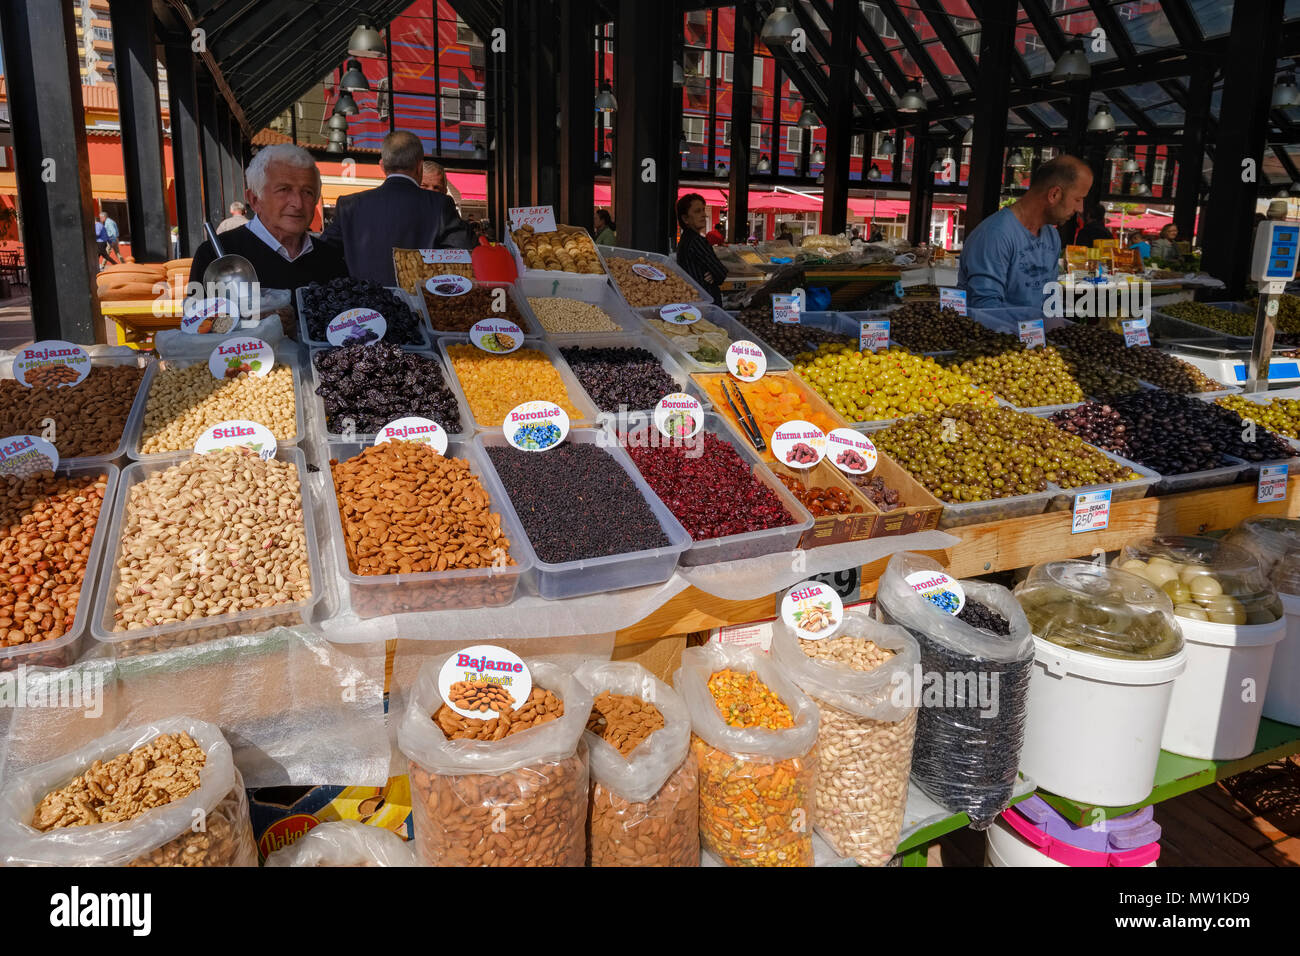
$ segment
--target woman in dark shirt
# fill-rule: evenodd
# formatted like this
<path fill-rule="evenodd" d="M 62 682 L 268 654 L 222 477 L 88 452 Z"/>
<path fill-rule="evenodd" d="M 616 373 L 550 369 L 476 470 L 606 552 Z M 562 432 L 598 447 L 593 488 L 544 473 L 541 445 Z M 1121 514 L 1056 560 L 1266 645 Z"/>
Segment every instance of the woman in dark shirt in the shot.
<path fill-rule="evenodd" d="M 680 232 L 676 252 L 678 265 L 702 286 L 716 304 L 721 304 L 720 285 L 728 272 L 715 255 L 712 247 L 702 233 L 707 224 L 707 218 L 704 198 L 698 194 L 692 193 L 681 197 L 677 204 L 676 209 Z"/>

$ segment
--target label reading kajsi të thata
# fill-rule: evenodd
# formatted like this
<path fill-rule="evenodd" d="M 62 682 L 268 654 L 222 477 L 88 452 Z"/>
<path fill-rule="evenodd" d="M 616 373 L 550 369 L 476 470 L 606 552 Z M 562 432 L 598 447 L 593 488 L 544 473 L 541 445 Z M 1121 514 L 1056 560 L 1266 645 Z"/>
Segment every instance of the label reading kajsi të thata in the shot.
<path fill-rule="evenodd" d="M 27 478 L 39 473 L 56 469 L 59 462 L 59 455 L 54 445 L 38 436 L 28 435 L 15 435 L 0 439 L 0 476 L 8 478 Z"/>
<path fill-rule="evenodd" d="M 848 474 L 866 474 L 874 470 L 878 461 L 878 453 L 873 443 L 864 435 L 850 428 L 836 428 L 827 435 L 827 456 L 838 469 Z"/>
<path fill-rule="evenodd" d="M 212 375 L 219 380 L 234 378 L 241 374 L 250 374 L 260 377 L 267 376 L 274 365 L 275 359 L 273 348 L 262 339 L 255 337 L 234 337 L 226 340 L 217 345 L 210 354 L 209 369 Z"/>
<path fill-rule="evenodd" d="M 503 648 L 491 645 L 474 645 L 452 654 L 440 669 L 438 683 L 439 694 L 447 706 L 463 717 L 490 720 L 499 717 L 503 711 L 518 709 L 531 696 L 532 678 L 528 667 L 519 656 Z"/>
<path fill-rule="evenodd" d="M 244 420 L 231 420 L 222 422 L 208 429 L 200 435 L 195 444 L 194 449 L 195 454 L 203 454 L 218 449 L 230 447 L 244 447 L 256 453 L 265 461 L 275 457 L 277 446 L 276 439 L 269 429 L 260 423 Z"/>
<path fill-rule="evenodd" d="M 782 600 L 781 609 L 782 621 L 800 638 L 808 640 L 822 640 L 834 634 L 843 621 L 843 603 L 835 589 L 820 581 L 808 580 L 793 587 Z"/>
<path fill-rule="evenodd" d="M 503 319 L 485 319 L 477 322 L 470 328 L 469 337 L 472 343 L 481 350 L 496 354 L 504 354 L 515 351 L 522 346 L 524 339 L 523 332 L 517 324 Z"/>
<path fill-rule="evenodd" d="M 703 317 L 699 308 L 695 306 L 681 303 L 675 303 L 660 307 L 660 316 L 664 321 L 678 325 L 690 325 L 696 323 Z"/>
<path fill-rule="evenodd" d="M 679 392 L 667 395 L 658 403 L 654 411 L 654 421 L 657 428 L 662 435 L 670 439 L 684 439 L 694 437 L 703 426 L 703 409 L 699 400 L 689 394 Z"/>
<path fill-rule="evenodd" d="M 788 467 L 798 469 L 809 469 L 820 463 L 827 451 L 827 437 L 821 429 L 811 423 L 801 420 L 792 420 L 782 424 L 773 431 L 771 438 L 771 450 L 777 460 Z"/>
<path fill-rule="evenodd" d="M 569 418 L 564 409 L 553 403 L 545 401 L 532 401 L 521 404 L 509 412 L 503 424 L 503 431 L 508 444 L 521 451 L 546 451 L 560 444 L 568 434 L 570 425 Z"/>
<path fill-rule="evenodd" d="M 87 351 L 79 345 L 61 340 L 43 340 L 18 349 L 13 360 L 13 374 L 19 384 L 29 388 L 46 388 L 78 385 L 89 375 L 91 368 L 91 359 Z"/>
<path fill-rule="evenodd" d="M 964 606 L 965 594 L 960 582 L 941 571 L 918 571 L 907 576 L 905 580 L 914 592 L 941 610 L 953 615 L 959 613 Z"/>
<path fill-rule="evenodd" d="M 329 344 L 336 347 L 365 344 L 382 340 L 386 332 L 387 325 L 384 316 L 375 310 L 357 307 L 345 310 L 334 317 L 326 326 L 326 337 Z"/>
<path fill-rule="evenodd" d="M 440 455 L 445 455 L 449 439 L 448 433 L 438 423 L 426 418 L 413 416 L 397 419 L 383 426 L 377 434 L 374 443 L 376 445 L 391 441 L 415 441 L 430 445 Z"/>
<path fill-rule="evenodd" d="M 758 380 L 765 374 L 767 366 L 766 354 L 753 342 L 746 340 L 731 342 L 727 349 L 725 358 L 728 371 L 736 378 L 745 382 L 753 382 Z"/>

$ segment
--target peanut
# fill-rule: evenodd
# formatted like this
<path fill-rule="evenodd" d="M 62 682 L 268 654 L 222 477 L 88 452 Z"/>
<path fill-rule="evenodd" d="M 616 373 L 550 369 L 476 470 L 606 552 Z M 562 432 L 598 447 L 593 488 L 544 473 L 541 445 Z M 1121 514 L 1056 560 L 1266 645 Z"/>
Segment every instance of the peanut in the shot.
<path fill-rule="evenodd" d="M 24 388 L 12 379 L 0 380 L 0 434 L 43 434 L 45 418 L 54 421 L 53 442 L 63 460 L 113 454 L 120 443 L 124 427 L 144 374 L 144 369 L 132 366 L 94 366 L 85 380 L 73 387 L 47 388 Z"/>
<path fill-rule="evenodd" d="M 212 376 L 205 361 L 182 369 L 168 367 L 160 369 L 151 385 L 146 403 L 140 450 L 144 455 L 191 449 L 205 430 L 226 420 L 251 420 L 265 425 L 280 442 L 291 442 L 297 430 L 296 401 L 292 371 L 286 364 L 276 364 L 264 378 L 243 372 L 235 378 L 218 380 Z"/>
<path fill-rule="evenodd" d="M 528 302 L 545 331 L 553 333 L 605 332 L 616 332 L 621 329 L 602 308 L 592 304 L 564 297 L 529 297 Z"/>

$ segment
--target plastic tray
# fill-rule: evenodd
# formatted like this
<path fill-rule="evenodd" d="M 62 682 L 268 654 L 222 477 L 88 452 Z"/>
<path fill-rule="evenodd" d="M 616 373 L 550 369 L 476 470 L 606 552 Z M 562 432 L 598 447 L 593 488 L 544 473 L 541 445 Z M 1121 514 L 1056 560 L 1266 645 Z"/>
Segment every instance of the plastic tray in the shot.
<path fill-rule="evenodd" d="M 661 366 L 677 384 L 679 390 L 699 399 L 704 409 L 708 410 L 711 406 L 710 400 L 659 341 L 644 334 L 633 337 L 613 333 L 587 334 L 582 339 L 571 342 L 559 341 L 555 343 L 557 349 L 610 347 L 617 348 L 639 348 L 649 352 L 658 360 Z M 598 409 L 600 419 L 606 420 L 617 417 L 618 412 Z M 642 413 L 641 418 L 646 421 L 653 408 L 628 409 L 628 413 Z M 596 407 L 595 400 L 584 389 L 582 394 Z M 573 372 L 566 359 L 566 366 Z"/>
<path fill-rule="evenodd" d="M 569 442 L 602 445 L 633 481 L 649 505 L 670 542 L 667 546 L 611 556 L 560 563 L 546 563 L 538 558 L 530 541 L 525 537 L 522 543 L 535 564 L 533 572 L 537 591 L 543 599 L 554 600 L 661 583 L 673 574 L 681 554 L 692 545 L 691 537 L 645 482 L 626 453 L 614 443 L 604 429 L 574 428 L 565 440 Z M 498 475 L 489 467 L 484 475 L 491 500 L 500 504 L 503 515 L 519 525 L 519 518 Z M 473 440 L 488 466 L 487 447 L 509 447 L 502 434 L 481 433 Z M 516 452 L 520 454 L 540 454 L 531 452 Z"/>
<path fill-rule="evenodd" d="M 1224 464 L 1216 468 L 1175 475 L 1166 475 L 1162 474 L 1152 493 L 1158 495 L 1170 494 L 1236 483 L 1251 471 L 1252 465 L 1238 458 L 1223 454 Z"/>
<path fill-rule="evenodd" d="M 558 279 L 547 279 L 543 273 L 531 272 L 529 278 L 518 280 L 515 287 L 520 297 L 526 301 L 530 298 L 568 298 L 592 304 L 602 309 L 619 328 L 620 332 L 601 332 L 555 333 L 547 331 L 538 320 L 537 326 L 542 337 L 555 342 L 565 344 L 583 341 L 587 335 L 643 334 L 645 329 L 641 319 L 627 304 L 607 280 L 601 285 L 592 285 L 568 294 L 564 293 Z M 535 318 L 536 314 L 529 303 L 529 311 Z"/>
<path fill-rule="evenodd" d="M 506 227 L 505 231 L 504 244 L 515 260 L 518 277 L 516 281 L 537 281 L 546 280 L 548 289 L 554 283 L 558 283 L 552 295 L 577 298 L 592 294 L 602 285 L 607 286 L 611 283 L 606 263 L 602 254 L 604 247 L 596 246 L 597 257 L 606 273 L 601 275 L 551 270 L 541 270 L 526 268 L 521 253 L 513 238 L 513 231 Z"/>
<path fill-rule="evenodd" d="M 1065 489 L 1054 483 L 1052 485 L 1059 493 L 1053 496 L 1049 502 L 1047 511 L 1072 510 L 1075 495 L 1112 488 L 1111 503 L 1140 499 L 1146 496 L 1159 481 L 1161 476 L 1157 473 L 1137 463 L 1105 450 L 1088 445 L 1111 460 L 1127 466 L 1142 477 L 1134 481 L 1101 483 Z"/>
<path fill-rule="evenodd" d="M 372 444 L 378 433 L 357 434 L 350 439 L 329 431 L 323 398 L 316 392 L 322 382 L 315 363 L 316 356 L 333 350 L 332 348 L 312 349 L 310 354 L 309 371 L 305 377 L 306 389 L 309 393 L 307 400 L 313 408 L 319 434 L 328 442 L 341 442 L 353 440 L 367 444 Z M 473 434 L 474 428 L 468 412 L 466 401 L 454 377 L 450 374 L 442 357 L 433 348 L 411 353 L 435 363 L 457 402 L 459 414 L 455 422 L 439 423 L 448 433 L 449 438 L 453 440 L 465 438 Z"/>
<path fill-rule="evenodd" d="M 516 564 L 511 566 L 400 574 L 359 575 L 349 569 L 341 518 L 333 490 L 332 475 L 326 475 L 329 498 L 322 506 L 329 523 L 329 532 L 339 574 L 348 592 L 353 613 L 363 619 L 409 612 L 449 609 L 467 609 L 508 604 L 514 600 L 520 584 L 536 560 L 529 549 L 518 544 L 527 538 L 513 511 L 501 506 L 495 493 L 490 493 L 492 510 L 501 516 L 503 529 Z M 481 451 L 468 441 L 455 440 L 449 443 L 446 456 L 469 460 L 471 471 L 486 485 L 483 477 L 490 469 Z M 343 461 L 360 453 L 369 442 L 331 442 L 328 446 L 328 458 Z"/>
<path fill-rule="evenodd" d="M 700 310 L 702 317 L 723 329 L 732 341 L 743 340 L 752 341 L 763 350 L 767 358 L 769 372 L 791 371 L 794 366 L 775 349 L 751 332 L 729 313 L 714 305 L 694 303 Z M 715 366 L 703 364 L 692 357 L 675 337 L 665 334 L 651 322 L 659 318 L 659 307 L 636 310 L 648 334 L 659 341 L 664 343 L 682 368 L 691 373 L 726 372 L 725 362 Z"/>
<path fill-rule="evenodd" d="M 521 314 L 527 327 L 524 331 L 525 337 L 531 339 L 542 338 L 542 328 L 526 299 L 513 284 L 502 282 L 486 282 L 474 281 L 473 286 L 491 289 L 498 288 L 505 288 L 509 297 Z M 468 332 L 452 332 L 438 330 L 434 324 L 424 292 L 420 291 L 416 296 L 418 300 L 418 310 L 432 330 L 431 335 L 433 340 L 446 336 L 468 336 Z M 506 314 L 488 312 L 482 319 L 500 319 L 504 321 L 511 321 Z"/>
<path fill-rule="evenodd" d="M 772 553 L 791 552 L 797 549 L 803 534 L 813 527 L 815 520 L 811 514 L 764 464 L 751 448 L 736 438 L 723 418 L 713 412 L 706 412 L 700 436 L 707 432 L 733 447 L 750 469 L 756 479 L 772 489 L 794 520 L 792 524 L 775 528 L 695 541 L 681 556 L 680 565 L 695 566 L 744 559 Z"/>
<path fill-rule="evenodd" d="M 106 487 L 74 613 L 74 624 L 71 630 L 56 639 L 11 646 L 0 646 L 0 674 L 21 667 L 66 667 L 80 659 L 94 609 L 95 583 L 99 575 L 102 558 L 110 536 L 109 531 L 116 504 L 120 471 L 115 464 L 61 463 L 54 474 L 72 477 L 102 473 L 106 475 Z"/>
<path fill-rule="evenodd" d="M 581 413 L 580 417 L 570 419 L 570 427 L 595 426 L 599 414 L 554 344 L 541 340 L 529 339 L 522 348 L 543 352 L 558 371 L 574 407 Z M 455 385 L 454 390 L 462 405 L 462 414 L 466 417 L 466 421 L 479 431 L 490 430 L 500 431 L 503 422 L 482 422 L 478 421 L 455 372 L 454 365 L 447 350 L 449 346 L 459 344 L 470 345 L 468 336 L 441 336 L 438 341 L 438 348 L 445 369 L 450 372 Z M 507 353 L 503 358 L 517 353 Z"/>
<path fill-rule="evenodd" d="M 210 352 L 199 358 L 180 358 L 154 362 L 148 367 L 125 431 L 124 439 L 128 456 L 134 461 L 153 462 L 187 455 L 190 450 L 184 449 L 146 455 L 140 451 L 149 391 L 162 367 L 184 369 L 196 364 L 208 362 Z M 295 433 L 289 440 L 276 439 L 279 446 L 295 446 L 304 441 L 306 434 L 304 423 L 304 407 L 307 400 L 307 391 L 304 386 L 301 348 L 294 343 L 285 342 L 274 349 L 276 364 L 286 364 L 291 370 L 295 407 Z M 208 425 L 220 424 L 215 421 Z"/>
<path fill-rule="evenodd" d="M 123 423 L 122 431 L 115 449 L 108 454 L 75 458 L 61 458 L 60 461 L 72 464 L 103 465 L 120 460 L 127 455 L 131 422 L 138 412 L 143 415 L 143 403 L 146 392 L 145 387 L 150 377 L 150 368 L 155 362 L 145 353 L 130 349 L 130 354 L 91 354 L 91 368 L 117 366 L 140 367 L 145 369 L 131 406 Z M 13 364 L 15 353 L 7 351 L 0 361 L 0 379 L 14 379 Z"/>
<path fill-rule="evenodd" d="M 311 347 L 332 347 L 326 338 L 318 340 L 310 337 L 303 304 L 303 296 L 306 286 L 295 289 L 295 300 L 298 316 L 298 326 L 300 342 Z M 417 317 L 423 316 L 425 323 L 429 322 L 427 314 L 422 311 L 417 297 L 404 291 L 399 286 L 385 287 L 410 307 Z M 419 342 L 402 344 L 399 347 L 408 350 L 419 350 L 432 348 L 432 339 L 428 326 L 417 322 L 417 331 L 420 337 Z"/>
<path fill-rule="evenodd" d="M 599 246 L 598 249 L 606 263 L 613 258 L 632 259 L 643 258 L 665 271 L 675 274 L 697 291 L 699 297 L 687 301 L 685 304 L 713 304 L 712 298 L 701 285 L 688 275 L 672 257 L 661 254 L 617 247 Z M 608 280 L 619 296 L 624 298 L 616 280 L 611 274 Z M 635 308 L 629 301 L 628 306 Z"/>
<path fill-rule="evenodd" d="M 131 489 L 146 478 L 193 457 L 185 452 L 165 459 L 134 462 L 121 472 L 109 534 L 112 545 L 106 548 L 97 582 L 97 596 L 90 622 L 91 632 L 96 640 L 111 645 L 118 656 L 133 656 L 225 637 L 266 631 L 277 626 L 291 627 L 310 623 L 313 611 L 324 595 L 327 585 L 321 568 L 319 547 L 309 498 L 305 456 L 301 449 L 279 445 L 275 456 L 277 460 L 294 462 L 299 478 L 306 546 L 312 592 L 308 599 L 294 603 L 120 632 L 112 630 L 117 607 L 115 597 L 119 574 L 117 564 L 121 551 L 121 536 Z"/>
<path fill-rule="evenodd" d="M 1202 342 L 1208 339 L 1225 342 L 1232 348 L 1250 350 L 1253 345 L 1253 337 L 1234 335 L 1204 326 L 1190 320 L 1177 317 L 1156 308 L 1152 313 L 1152 330 L 1156 335 L 1173 340 L 1180 338 Z M 1232 313 L 1253 315 L 1255 310 L 1247 308 L 1243 303 L 1226 302 L 1222 303 L 1205 303 L 1217 309 Z"/>
<path fill-rule="evenodd" d="M 951 503 L 942 501 L 943 509 L 939 524 L 941 530 L 1006 519 L 1037 515 L 1044 512 L 1052 496 L 1058 492 L 1049 486 L 1048 490 L 1027 495 L 1012 496 L 977 502 Z"/>

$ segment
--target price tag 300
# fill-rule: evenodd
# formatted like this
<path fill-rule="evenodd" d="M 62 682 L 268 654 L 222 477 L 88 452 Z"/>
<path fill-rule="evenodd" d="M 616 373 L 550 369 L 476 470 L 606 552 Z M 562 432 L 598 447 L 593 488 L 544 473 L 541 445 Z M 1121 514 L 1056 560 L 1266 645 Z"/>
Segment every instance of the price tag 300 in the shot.
<path fill-rule="evenodd" d="M 1075 497 L 1073 511 L 1072 534 L 1085 532 L 1106 530 L 1109 523 L 1112 489 L 1080 494 Z"/>
<path fill-rule="evenodd" d="M 1261 467 L 1257 487 L 1257 503 L 1285 501 L 1287 494 L 1289 465 L 1284 464 Z"/>
<path fill-rule="evenodd" d="M 869 351 L 874 352 L 882 350 L 888 347 L 890 335 L 890 323 L 887 319 L 882 321 L 862 321 L 860 324 L 859 351 Z"/>

